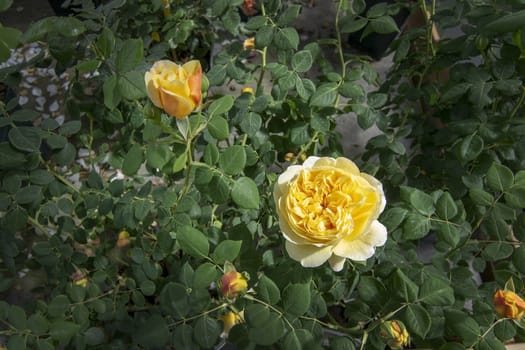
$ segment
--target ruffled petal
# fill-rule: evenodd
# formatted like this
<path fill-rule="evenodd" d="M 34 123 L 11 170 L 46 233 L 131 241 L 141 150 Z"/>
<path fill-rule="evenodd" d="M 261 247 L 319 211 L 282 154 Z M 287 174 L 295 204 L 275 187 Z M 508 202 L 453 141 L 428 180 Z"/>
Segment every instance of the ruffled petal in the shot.
<path fill-rule="evenodd" d="M 333 271 L 338 272 L 342 270 L 344 266 L 344 263 L 346 259 L 342 257 L 340 257 L 334 254 L 335 255 L 332 255 L 328 261 Z"/>
<path fill-rule="evenodd" d="M 387 238 L 387 231 L 384 225 L 375 220 L 371 224 L 369 230 L 357 238 L 352 240 L 348 239 L 344 239 L 339 242 L 334 249 L 334 254 L 338 256 L 357 261 L 363 261 L 371 257 L 375 252 L 375 247 L 384 245 Z"/>
<path fill-rule="evenodd" d="M 187 81 L 189 86 L 190 92 L 190 96 L 193 100 L 196 105 L 200 105 L 202 98 L 201 85 L 202 87 L 202 68 L 200 62 L 197 60 L 193 60 L 188 62 L 183 65 L 183 69 L 188 72 L 188 76 Z"/>
<path fill-rule="evenodd" d="M 343 157 L 336 158 L 335 165 L 337 168 L 354 175 L 360 175 L 360 173 L 359 169 L 355 164 L 354 162 L 348 159 Z"/>
<path fill-rule="evenodd" d="M 148 96 L 154 105 L 160 108 L 162 108 L 162 103 L 160 97 L 158 84 L 155 78 L 156 75 L 149 72 L 146 72 L 145 77 L 145 83 L 147 91 Z"/>
<path fill-rule="evenodd" d="M 275 200 L 276 200 L 285 195 L 288 191 L 289 183 L 299 174 L 303 167 L 298 165 L 294 165 L 287 168 L 285 172 L 284 172 L 278 177 L 277 181 L 274 186 L 274 196 Z"/>
<path fill-rule="evenodd" d="M 322 158 L 315 156 L 310 156 L 304 161 L 302 167 L 309 169 L 313 168 L 317 161 Z"/>
<path fill-rule="evenodd" d="M 321 265 L 327 261 L 332 255 L 332 247 L 330 246 L 320 248 L 309 245 L 296 245 L 286 240 L 285 245 L 286 249 L 291 258 L 301 263 L 302 267 L 317 267 Z"/>

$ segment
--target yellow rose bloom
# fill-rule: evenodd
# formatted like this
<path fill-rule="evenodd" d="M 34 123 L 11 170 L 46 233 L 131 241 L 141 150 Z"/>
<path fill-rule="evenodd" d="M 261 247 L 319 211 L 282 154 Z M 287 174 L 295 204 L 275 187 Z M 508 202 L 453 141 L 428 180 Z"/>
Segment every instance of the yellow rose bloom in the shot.
<path fill-rule="evenodd" d="M 385 206 L 386 202 L 381 183 L 373 177 L 360 171 L 352 161 L 342 157 L 336 159 L 327 157 L 317 157 L 311 156 L 301 165 L 293 165 L 280 175 L 274 188 L 274 198 L 280 226 L 286 240 L 285 247 L 291 258 L 300 262 L 303 267 L 317 267 L 328 261 L 334 271 L 342 270 L 345 259 L 364 261 L 374 255 L 375 247 L 385 245 L 387 234 L 386 229 L 377 219 Z"/>
<path fill-rule="evenodd" d="M 202 82 L 202 68 L 200 62 L 196 60 L 189 61 L 181 66 L 173 62 L 166 60 L 160 60 L 155 63 L 149 71 L 145 73 L 145 82 L 148 95 L 153 104 L 158 107 L 163 109 L 168 114 L 176 117 L 182 119 L 187 116 L 201 104 L 202 96 L 201 90 Z"/>
<path fill-rule="evenodd" d="M 515 293 L 509 290 L 499 290 L 495 292 L 493 297 L 493 301 L 497 314 L 502 317 L 507 318 L 518 320 L 522 318 L 525 312 L 525 301 L 519 296 Z"/>

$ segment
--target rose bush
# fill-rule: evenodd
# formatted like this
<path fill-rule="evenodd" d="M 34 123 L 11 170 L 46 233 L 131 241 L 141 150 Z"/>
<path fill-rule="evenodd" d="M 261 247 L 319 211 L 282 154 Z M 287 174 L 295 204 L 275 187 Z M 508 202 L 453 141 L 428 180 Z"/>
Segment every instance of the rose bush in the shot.
<path fill-rule="evenodd" d="M 342 270 L 345 259 L 364 261 L 373 255 L 376 247 L 384 245 L 387 238 L 387 230 L 377 219 L 385 207 L 386 202 L 381 183 L 372 176 L 362 173 L 352 161 L 342 157 L 336 159 L 325 157 L 310 157 L 301 165 L 291 165 L 279 177 L 275 186 L 274 197 L 280 227 L 286 240 L 286 250 L 291 257 L 305 267 L 317 267 L 328 261 L 334 271 Z"/>
<path fill-rule="evenodd" d="M 507 343 L 525 340 L 522 296 L 525 276 L 525 88 L 523 28 L 525 9 L 521 1 L 397 1 L 369 6 L 363 0 L 338 0 L 309 8 L 304 1 L 154 0 L 108 0 L 97 6 L 89 0 L 78 1 L 75 16 L 44 18 L 21 33 L 0 25 L 0 60 L 7 57 L 9 49 L 37 45 L 43 50 L 26 61 L 0 66 L 0 76 L 8 88 L 0 109 L 0 345 L 12 349 L 255 349 L 384 349 L 391 347 L 448 350 L 503 350 Z M 378 72 L 371 58 L 347 50 L 347 34 L 369 40 L 368 34 L 396 33 L 399 29 L 393 17 L 405 7 L 422 15 L 424 27 L 404 30 L 391 45 L 392 64 L 387 72 Z M 43 66 L 69 78 L 58 104 L 64 119 L 43 112 L 41 95 L 30 105 L 27 72 L 39 72 Z M 449 28 L 460 37 L 435 40 L 434 29 Z M 319 9 L 331 20 L 326 34 L 318 19 Z M 317 38 L 306 38 L 304 24 L 313 24 Z M 373 130 L 357 148 L 353 145 L 365 129 Z M 211 39 L 221 36 L 210 58 Z M 9 7 L 13 1 L 0 0 L 0 11 Z"/>

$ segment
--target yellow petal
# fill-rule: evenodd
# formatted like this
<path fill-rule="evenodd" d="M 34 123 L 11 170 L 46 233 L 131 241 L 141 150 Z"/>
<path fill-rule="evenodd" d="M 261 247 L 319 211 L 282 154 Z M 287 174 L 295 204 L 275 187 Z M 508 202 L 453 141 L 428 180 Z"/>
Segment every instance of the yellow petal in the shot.
<path fill-rule="evenodd" d="M 320 248 L 310 245 L 296 245 L 286 240 L 285 247 L 291 258 L 301 263 L 302 267 L 317 267 L 321 265 L 327 261 L 331 257 L 332 253 L 332 247 L 330 246 Z"/>
<path fill-rule="evenodd" d="M 161 90 L 160 93 L 163 109 L 170 115 L 174 116 L 180 119 L 182 119 L 190 114 L 194 110 L 195 106 L 191 100 L 186 97 L 181 96 L 170 92 L 169 91 Z"/>
<path fill-rule="evenodd" d="M 154 105 L 160 108 L 162 108 L 162 103 L 160 97 L 159 87 L 155 77 L 156 75 L 149 72 L 146 72 L 145 77 L 145 86 L 146 84 L 147 92 L 148 96 Z"/>
<path fill-rule="evenodd" d="M 371 224 L 369 231 L 354 239 L 344 238 L 334 247 L 334 254 L 338 256 L 351 259 L 357 261 L 364 261 L 372 256 L 375 251 L 375 247 L 384 245 L 387 238 L 387 231 L 384 225 L 375 220 Z"/>

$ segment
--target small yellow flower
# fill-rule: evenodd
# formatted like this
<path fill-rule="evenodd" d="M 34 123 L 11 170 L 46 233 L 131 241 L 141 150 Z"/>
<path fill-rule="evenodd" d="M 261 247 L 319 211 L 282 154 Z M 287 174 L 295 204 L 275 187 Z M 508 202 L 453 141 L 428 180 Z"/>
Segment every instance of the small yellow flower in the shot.
<path fill-rule="evenodd" d="M 251 87 L 245 87 L 241 89 L 242 93 L 254 94 L 254 89 Z"/>
<path fill-rule="evenodd" d="M 339 271 L 343 268 L 345 259 L 364 261 L 374 255 L 375 247 L 385 245 L 387 234 L 386 229 L 377 219 L 385 206 L 386 202 L 381 183 L 373 177 L 360 171 L 352 161 L 342 157 L 335 159 L 327 157 L 320 158 L 311 156 L 301 165 L 292 165 L 279 177 L 274 189 L 274 198 L 280 227 L 286 240 L 285 247 L 291 258 L 300 262 L 303 267 L 317 267 L 328 261 L 333 271 Z"/>
<path fill-rule="evenodd" d="M 88 283 L 87 277 L 86 279 L 85 277 L 75 281 L 74 284 L 78 286 L 85 287 L 87 286 L 87 281 Z"/>
<path fill-rule="evenodd" d="M 145 82 L 148 95 L 153 104 L 158 107 L 163 109 L 168 114 L 176 117 L 182 119 L 189 115 L 195 109 L 200 106 L 202 99 L 202 94 L 201 89 L 203 76 L 201 64 L 198 60 L 192 60 L 182 65 L 182 66 L 168 60 L 160 60 L 155 63 L 149 71 L 145 73 Z"/>
<path fill-rule="evenodd" d="M 495 292 L 493 297 L 493 301 L 497 314 L 502 317 L 511 319 L 518 320 L 522 318 L 525 312 L 525 301 L 519 296 L 515 293 L 509 290 L 499 290 Z"/>
<path fill-rule="evenodd" d="M 236 271 L 231 271 L 224 274 L 221 279 L 220 283 L 221 291 L 222 295 L 228 298 L 233 298 L 237 296 L 241 292 L 247 290 L 248 286 L 247 282 L 243 275 Z"/>
<path fill-rule="evenodd" d="M 244 322 L 244 311 L 237 313 L 231 311 L 226 314 L 220 317 L 220 318 L 223 322 L 223 331 L 222 336 L 226 338 L 232 328 L 237 324 Z"/>
<path fill-rule="evenodd" d="M 401 349 L 405 347 L 409 344 L 409 335 L 407 330 L 404 324 L 401 321 L 395 320 L 384 322 L 381 326 L 380 335 L 388 345 L 393 349 Z"/>
<path fill-rule="evenodd" d="M 243 49 L 246 50 L 253 50 L 255 47 L 255 37 L 251 37 L 244 40 L 243 45 Z"/>

